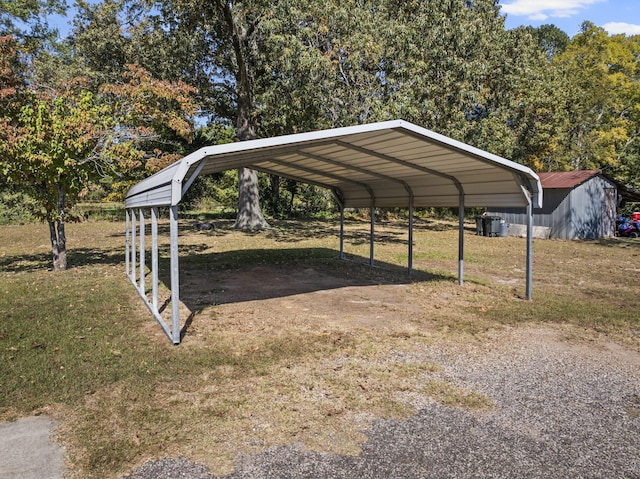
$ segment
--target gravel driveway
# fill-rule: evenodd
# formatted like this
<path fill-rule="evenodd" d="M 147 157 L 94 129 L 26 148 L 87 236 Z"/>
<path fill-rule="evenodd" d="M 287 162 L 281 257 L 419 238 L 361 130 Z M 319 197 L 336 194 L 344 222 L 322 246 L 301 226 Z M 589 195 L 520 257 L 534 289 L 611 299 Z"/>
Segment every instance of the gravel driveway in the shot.
<path fill-rule="evenodd" d="M 562 332 L 554 329 L 513 329 L 497 334 L 493 341 L 444 347 L 433 346 L 423 350 L 424 360 L 442 364 L 442 376 L 461 386 L 485 393 L 497 406 L 489 412 L 472 412 L 446 407 L 424 398 L 406 398 L 416 405 L 419 413 L 405 420 L 377 420 L 367 432 L 369 439 L 358 456 L 340 456 L 306 451 L 299 445 L 271 449 L 259 454 L 238 457 L 235 470 L 227 479 L 272 478 L 543 478 L 640 478 L 640 354 L 609 342 L 573 342 L 562 339 Z M 164 479 L 174 478 L 207 479 L 214 478 L 205 467 L 181 458 L 166 458 L 147 463 L 127 477 L 134 479 Z"/>

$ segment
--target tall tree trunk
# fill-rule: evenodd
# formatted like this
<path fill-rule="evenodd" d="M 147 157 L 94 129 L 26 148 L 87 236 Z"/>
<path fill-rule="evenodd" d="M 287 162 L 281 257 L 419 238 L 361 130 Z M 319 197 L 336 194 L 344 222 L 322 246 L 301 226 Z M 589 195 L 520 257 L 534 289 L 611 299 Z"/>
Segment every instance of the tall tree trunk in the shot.
<path fill-rule="evenodd" d="M 244 230 L 256 230 L 265 229 L 270 227 L 262 213 L 260 202 L 259 193 L 258 176 L 256 171 L 248 168 L 238 168 L 238 211 L 234 228 Z"/>
<path fill-rule="evenodd" d="M 231 37 L 237 68 L 235 73 L 237 94 L 237 114 L 236 119 L 237 137 L 240 142 L 257 138 L 256 123 L 254 112 L 254 87 L 255 83 L 254 72 L 251 71 L 249 42 L 253 40 L 250 37 L 255 26 L 242 26 L 239 19 L 243 15 L 233 11 L 232 3 L 228 2 L 224 4 L 223 9 Z M 246 168 L 239 168 L 238 173 L 238 181 L 239 195 L 238 212 L 234 228 L 248 230 L 264 229 L 269 227 L 262 214 L 259 198 L 259 193 L 257 172 Z"/>
<path fill-rule="evenodd" d="M 52 250 L 53 271 L 59 271 L 66 270 L 67 264 L 65 225 L 65 194 L 64 187 L 58 183 L 57 188 L 57 202 L 56 213 L 49 221 L 49 226 Z"/>
<path fill-rule="evenodd" d="M 258 176 L 256 171 L 248 168 L 240 168 L 238 171 L 238 211 L 234 228 L 244 230 L 256 230 L 270 228 L 262 213 L 260 202 L 259 193 Z M 247 117 L 242 117 L 239 113 L 238 122 L 238 139 L 241 141 L 255 138 L 255 129 L 249 122 Z"/>
<path fill-rule="evenodd" d="M 278 217 L 282 214 L 282 210 L 280 202 L 280 177 L 277 175 L 271 174 L 269 175 L 270 185 L 270 199 L 272 206 L 273 214 Z"/>
<path fill-rule="evenodd" d="M 290 196 L 290 200 L 288 212 L 290 214 L 293 212 L 294 202 L 296 190 L 296 188 L 292 188 L 289 190 L 291 194 Z"/>
<path fill-rule="evenodd" d="M 238 229 L 247 230 L 265 229 L 269 227 L 261 212 L 258 189 L 258 177 L 256 171 L 248 168 L 242 168 L 238 170 L 238 179 L 239 201 L 238 213 L 234 227 Z"/>

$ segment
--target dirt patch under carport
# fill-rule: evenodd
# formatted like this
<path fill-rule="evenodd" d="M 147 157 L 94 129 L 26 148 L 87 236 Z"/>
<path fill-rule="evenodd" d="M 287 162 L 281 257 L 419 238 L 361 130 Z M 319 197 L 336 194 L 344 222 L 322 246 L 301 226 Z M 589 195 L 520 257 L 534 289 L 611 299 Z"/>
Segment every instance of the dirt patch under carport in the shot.
<path fill-rule="evenodd" d="M 321 331 L 334 329 L 348 331 L 364 328 L 371 330 L 392 330 L 400 327 L 398 320 L 404 325 L 407 319 L 419 320 L 425 314 L 423 301 L 415 301 L 414 286 L 410 283 L 392 283 L 383 284 L 346 277 L 338 277 L 314 267 L 276 266 L 252 266 L 247 269 L 199 274 L 190 274 L 183 285 L 181 300 L 191 308 L 201 311 L 189 327 L 189 334 L 203 334 L 207 329 L 225 327 L 231 324 L 239 330 L 252 331 L 259 323 L 264 328 L 293 326 L 304 329 Z"/>

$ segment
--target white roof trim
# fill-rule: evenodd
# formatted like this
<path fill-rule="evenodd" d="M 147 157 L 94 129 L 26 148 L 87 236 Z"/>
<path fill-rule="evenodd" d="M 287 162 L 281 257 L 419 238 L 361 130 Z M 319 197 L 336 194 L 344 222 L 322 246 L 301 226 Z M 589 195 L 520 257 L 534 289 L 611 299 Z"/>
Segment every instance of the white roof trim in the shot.
<path fill-rule="evenodd" d="M 378 207 L 407 207 L 412 194 L 415 206 L 459 206 L 460 192 L 464 193 L 464 206 L 527 206 L 529 194 L 535 207 L 542 207 L 542 188 L 538 176 L 529 168 L 402 120 L 383 122 L 204 147 L 135 185 L 126 195 L 125 204 L 127 208 L 137 208 L 178 205 L 186 189 L 182 187 L 193 174 L 209 174 L 226 170 L 247 167 L 332 189 L 341 197 L 346 207 L 365 207 L 371 205 L 372 197 Z M 206 158 L 206 162 L 198 172 L 195 168 Z"/>

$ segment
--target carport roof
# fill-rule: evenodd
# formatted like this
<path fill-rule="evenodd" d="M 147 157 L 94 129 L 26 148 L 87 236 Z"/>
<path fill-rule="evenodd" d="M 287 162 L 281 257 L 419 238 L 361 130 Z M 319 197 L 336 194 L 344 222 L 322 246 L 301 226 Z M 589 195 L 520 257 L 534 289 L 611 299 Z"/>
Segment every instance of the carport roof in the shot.
<path fill-rule="evenodd" d="M 128 192 L 125 201 L 126 208 L 139 208 L 177 205 L 195 178 L 201 174 L 208 174 L 244 167 L 332 189 L 345 207 L 408 207 L 412 198 L 415 207 L 439 206 L 458 207 L 463 194 L 463 204 L 468 207 L 527 206 L 530 196 L 533 207 L 542 207 L 542 190 L 539 178 L 531 169 L 402 120 L 384 122 L 212 146 L 201 148 L 134 186 Z"/>

